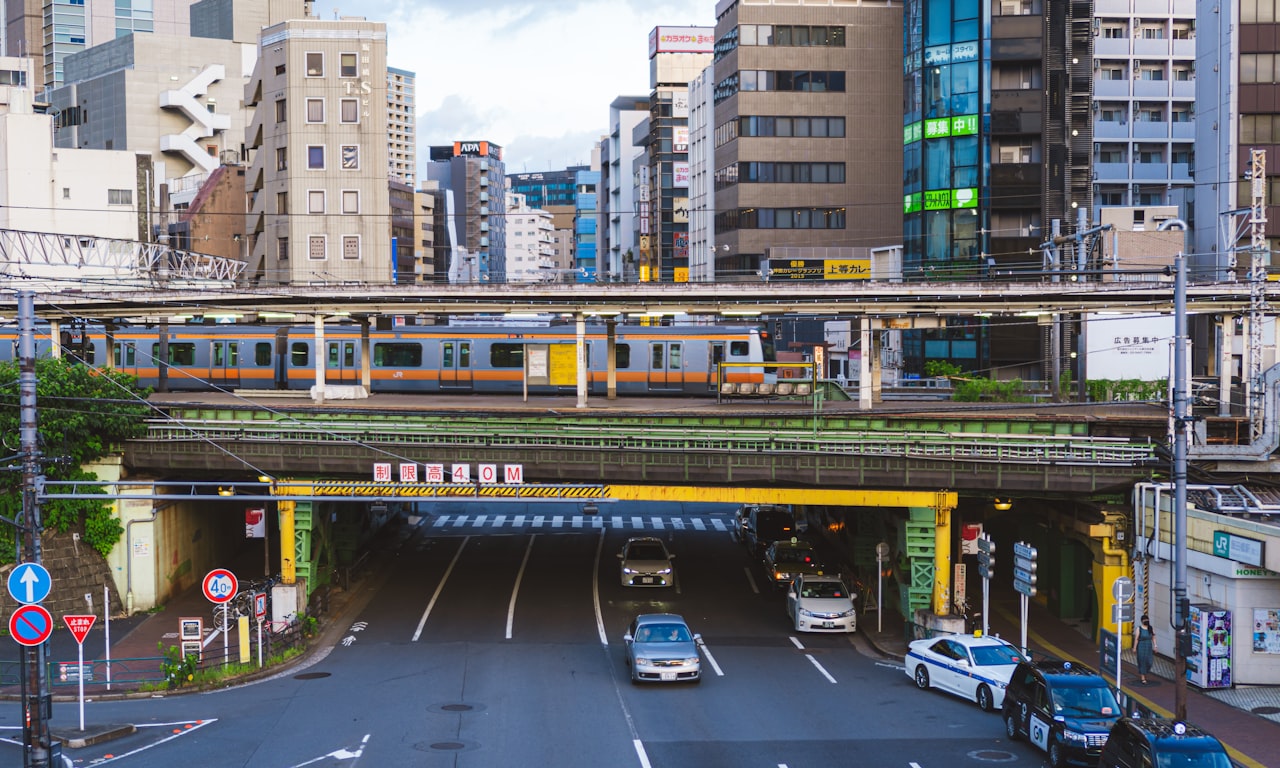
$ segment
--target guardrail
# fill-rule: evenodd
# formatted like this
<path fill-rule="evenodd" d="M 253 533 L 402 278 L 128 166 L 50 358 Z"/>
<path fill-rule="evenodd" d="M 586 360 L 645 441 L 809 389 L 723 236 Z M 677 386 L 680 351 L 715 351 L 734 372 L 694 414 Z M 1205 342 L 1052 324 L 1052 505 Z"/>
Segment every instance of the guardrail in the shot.
<path fill-rule="evenodd" d="M 1136 466 L 1156 461 L 1159 447 L 1154 443 L 1076 435 L 1016 435 L 907 430 L 824 430 L 821 426 L 761 428 L 698 427 L 686 424 L 668 426 L 600 425 L 535 423 L 504 419 L 499 431 L 490 420 L 446 420 L 427 422 L 368 420 L 282 420 L 278 421 L 204 419 L 150 423 L 144 442 L 282 442 L 312 444 L 355 443 L 363 445 L 398 445 L 534 449 L 545 448 L 671 452 L 790 453 L 878 456 L 1013 463 Z"/>

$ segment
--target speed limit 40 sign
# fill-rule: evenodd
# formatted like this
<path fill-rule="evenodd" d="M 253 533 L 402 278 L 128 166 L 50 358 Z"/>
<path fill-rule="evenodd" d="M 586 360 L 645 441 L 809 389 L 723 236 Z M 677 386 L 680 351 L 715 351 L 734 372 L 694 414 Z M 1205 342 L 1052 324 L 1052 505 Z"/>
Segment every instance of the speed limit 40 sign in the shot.
<path fill-rule="evenodd" d="M 238 581 L 234 574 L 227 570 L 219 568 L 211 571 L 207 574 L 202 583 L 202 589 L 206 598 L 216 604 L 222 604 L 231 600 L 238 591 Z"/>

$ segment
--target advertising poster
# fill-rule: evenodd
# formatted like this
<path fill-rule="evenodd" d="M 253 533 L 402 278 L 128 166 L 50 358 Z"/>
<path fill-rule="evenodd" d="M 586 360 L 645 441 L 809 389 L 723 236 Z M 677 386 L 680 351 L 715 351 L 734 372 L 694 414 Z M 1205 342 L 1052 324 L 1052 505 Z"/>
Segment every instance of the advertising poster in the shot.
<path fill-rule="evenodd" d="M 1169 378 L 1171 347 L 1174 334 L 1174 319 L 1172 315 L 1120 315 L 1096 313 L 1087 316 L 1086 346 L 1088 378 L 1093 379 L 1136 379 L 1144 381 L 1154 381 Z"/>
<path fill-rule="evenodd" d="M 690 181 L 690 164 L 686 162 L 677 162 L 673 164 L 673 180 L 672 185 L 676 188 L 688 188 Z"/>
<path fill-rule="evenodd" d="M 1280 608 L 1254 609 L 1253 653 L 1280 654 Z"/>

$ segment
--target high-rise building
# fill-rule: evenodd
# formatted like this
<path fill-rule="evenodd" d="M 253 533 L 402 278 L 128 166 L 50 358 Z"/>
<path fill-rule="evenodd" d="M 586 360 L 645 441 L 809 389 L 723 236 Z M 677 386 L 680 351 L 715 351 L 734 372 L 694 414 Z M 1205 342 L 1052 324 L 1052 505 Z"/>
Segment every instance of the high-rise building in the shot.
<path fill-rule="evenodd" d="M 632 143 L 632 134 L 636 126 L 646 119 L 649 113 L 649 100 L 647 96 L 619 96 L 610 104 L 609 121 L 609 135 L 601 142 L 600 181 L 598 191 L 597 264 L 599 281 L 635 281 L 638 275 L 636 258 L 634 177 L 630 166 L 636 157 L 643 155 L 643 149 Z"/>
<path fill-rule="evenodd" d="M 688 218 L 689 192 L 688 129 L 689 107 L 688 85 L 711 61 L 714 29 L 706 27 L 657 27 L 650 33 L 649 44 L 651 94 L 646 134 L 637 144 L 644 146 L 649 173 L 647 194 L 641 197 L 637 212 L 641 234 L 638 264 L 640 281 L 684 282 L 688 280 L 689 247 Z"/>
<path fill-rule="evenodd" d="M 818 0 L 755 1 L 721 0 L 716 5 L 713 145 L 715 275 L 718 280 L 757 280 L 772 248 L 844 258 L 845 249 L 878 247 L 900 243 L 902 70 L 902 6 L 896 3 L 872 4 Z"/>
<path fill-rule="evenodd" d="M 1194 0 L 1177 0 L 1164 7 L 1132 3 L 1095 3 L 1095 28 L 1093 68 L 1094 200 L 1093 221 L 1101 221 L 1100 208 L 1106 206 L 1148 207 L 1177 205 L 1183 218 L 1188 218 L 1193 189 L 1196 29 Z"/>
<path fill-rule="evenodd" d="M 554 270 L 554 228 L 551 215 L 547 211 L 531 207 L 523 194 L 507 191 L 506 196 L 506 248 L 507 282 L 517 283 L 548 282 L 560 282 L 563 277 Z"/>
<path fill-rule="evenodd" d="M 600 174 L 599 170 L 579 170 L 575 175 L 575 212 L 574 229 L 575 251 L 575 280 L 579 282 L 595 282 L 597 278 L 597 205 Z"/>
<path fill-rule="evenodd" d="M 137 32 L 186 36 L 189 24 L 189 11 L 195 0 L 7 0 L 5 7 L 5 46 L 10 55 L 30 56 L 40 62 L 38 79 L 43 88 L 54 88 L 64 83 L 63 64 L 67 56 L 105 42 Z"/>
<path fill-rule="evenodd" d="M 310 18 L 286 21 L 262 29 L 256 67 L 245 91 L 246 106 L 255 109 L 245 140 L 250 157 L 248 188 L 251 204 L 247 227 L 251 241 L 248 272 L 251 280 L 266 284 L 288 284 L 318 281 L 386 284 L 392 279 L 388 186 L 386 24 L 357 18 L 326 20 Z"/>
<path fill-rule="evenodd" d="M 450 255 L 448 273 L 453 281 L 491 283 L 505 282 L 506 276 L 505 253 L 505 166 L 502 159 L 502 147 L 491 142 L 468 140 L 447 145 L 430 147 L 427 179 L 438 182 L 443 206 L 439 213 L 446 217 L 445 238 L 436 238 L 436 247 L 448 247 Z"/>
<path fill-rule="evenodd" d="M 714 93 L 715 73 L 714 65 L 706 67 L 690 85 L 689 151 L 690 173 L 689 200 L 689 279 L 693 282 L 712 282 L 716 280 L 714 219 L 715 215 L 714 164 Z"/>
<path fill-rule="evenodd" d="M 417 172 L 416 165 L 416 74 L 409 71 L 388 67 L 388 150 L 391 176 L 412 187 L 415 182 Z"/>

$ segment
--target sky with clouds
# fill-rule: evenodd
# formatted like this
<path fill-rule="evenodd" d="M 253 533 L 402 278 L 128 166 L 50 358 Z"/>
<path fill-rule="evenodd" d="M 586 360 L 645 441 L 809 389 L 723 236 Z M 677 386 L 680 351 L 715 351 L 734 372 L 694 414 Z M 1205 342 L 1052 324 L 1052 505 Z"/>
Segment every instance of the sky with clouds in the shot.
<path fill-rule="evenodd" d="M 648 34 L 656 26 L 714 26 L 715 0 L 328 0 L 315 3 L 315 14 L 327 19 L 336 14 L 387 22 L 389 66 L 415 72 L 420 163 L 426 163 L 428 147 L 460 140 L 487 140 L 504 147 L 507 173 L 554 170 L 590 162 L 592 145 L 607 131 L 609 105 L 617 96 L 649 94 Z"/>

